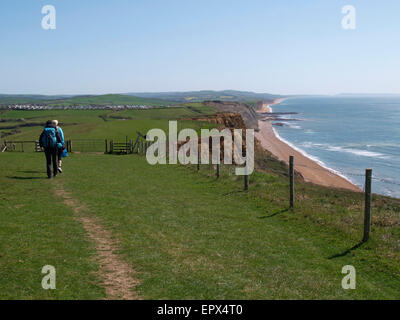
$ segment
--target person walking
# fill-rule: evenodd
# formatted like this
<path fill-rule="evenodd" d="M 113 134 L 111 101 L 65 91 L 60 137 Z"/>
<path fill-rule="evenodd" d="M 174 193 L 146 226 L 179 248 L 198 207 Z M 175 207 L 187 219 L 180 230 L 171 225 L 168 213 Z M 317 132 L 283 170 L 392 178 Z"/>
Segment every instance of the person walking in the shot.
<path fill-rule="evenodd" d="M 39 143 L 40 147 L 44 148 L 46 159 L 46 163 L 47 175 L 49 179 L 56 176 L 58 172 L 57 157 L 57 143 L 61 143 L 61 139 L 60 135 L 56 130 L 52 122 L 53 121 L 48 120 L 43 131 L 40 136 Z"/>
<path fill-rule="evenodd" d="M 59 124 L 58 120 L 52 120 L 52 124 L 55 128 L 57 132 L 58 132 L 60 136 L 61 142 L 57 144 L 57 152 L 58 168 L 58 172 L 60 173 L 64 172 L 62 170 L 62 159 L 67 156 L 68 156 L 67 150 L 65 148 L 65 143 L 64 134 L 62 128 L 57 125 Z"/>

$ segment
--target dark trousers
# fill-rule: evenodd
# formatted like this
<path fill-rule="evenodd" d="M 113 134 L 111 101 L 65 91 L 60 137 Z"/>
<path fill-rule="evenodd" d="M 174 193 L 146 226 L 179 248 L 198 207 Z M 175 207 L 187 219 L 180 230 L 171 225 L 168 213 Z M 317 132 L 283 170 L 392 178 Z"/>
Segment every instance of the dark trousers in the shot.
<path fill-rule="evenodd" d="M 57 154 L 57 150 L 55 147 L 54 149 L 50 148 L 45 148 L 46 164 L 47 170 L 47 174 L 50 179 L 52 176 L 52 168 L 53 170 L 53 175 L 56 176 L 58 171 Z"/>
<path fill-rule="evenodd" d="M 59 161 L 62 160 L 62 155 L 64 151 L 65 148 L 60 148 L 62 149 L 57 149 L 57 157 Z"/>

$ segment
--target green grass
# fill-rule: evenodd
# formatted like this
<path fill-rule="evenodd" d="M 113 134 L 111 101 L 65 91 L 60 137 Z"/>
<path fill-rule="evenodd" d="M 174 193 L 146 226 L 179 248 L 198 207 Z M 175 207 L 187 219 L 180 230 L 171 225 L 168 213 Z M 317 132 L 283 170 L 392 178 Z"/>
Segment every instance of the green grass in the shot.
<path fill-rule="evenodd" d="M 157 106 L 162 105 L 162 106 L 171 105 L 172 102 L 167 101 L 159 99 L 153 99 L 141 98 L 133 96 L 122 95 L 118 94 L 106 94 L 108 95 L 88 96 L 78 96 L 66 99 L 52 100 L 44 101 L 44 103 L 55 106 L 80 105 L 146 105 L 150 106 L 155 105 Z"/>
<path fill-rule="evenodd" d="M 0 115 L 0 118 L 8 121 L 13 121 L 19 133 L 2 138 L 8 140 L 23 140 L 30 141 L 37 140 L 42 130 L 42 126 L 30 127 L 21 127 L 21 124 L 28 123 L 33 124 L 42 123 L 50 119 L 58 119 L 66 134 L 68 139 L 123 139 L 127 136 L 131 139 L 136 139 L 137 131 L 144 133 L 153 128 L 168 129 L 168 121 L 183 118 L 188 118 L 215 113 L 214 110 L 201 104 L 189 104 L 188 106 L 152 109 L 144 110 L 124 110 L 120 111 L 100 110 L 49 110 L 37 111 L 11 110 Z M 198 130 L 204 127 L 210 127 L 210 125 L 195 121 L 179 121 L 178 128 L 183 128 L 190 127 Z M 10 127 L 12 122 L 2 122 L 0 125 Z M 0 126 L 1 132 L 10 132 L 11 128 L 2 130 Z M 22 119 L 25 121 L 15 122 Z"/>
<path fill-rule="evenodd" d="M 92 244 L 88 240 L 81 225 L 73 219 L 73 212 L 63 204 L 54 196 L 52 191 L 56 182 L 45 179 L 43 154 L 30 154 L 6 153 L 1 155 L 0 162 L 0 214 L 1 218 L 0 229 L 0 299 L 99 299 L 105 296 L 104 289 L 99 286 L 95 274 L 98 267 L 93 259 L 94 249 Z M 53 265 L 56 269 L 56 290 L 44 290 L 41 286 L 42 277 L 41 270 L 44 265 Z"/>
<path fill-rule="evenodd" d="M 168 165 L 150 166 L 142 155 L 121 156 L 97 154 L 73 154 L 64 161 L 64 174 L 53 181 L 44 180 L 44 154 L 28 153 L 1 153 L 0 158 L 0 182 L 3 187 L 0 192 L 0 275 L 1 298 L 37 298 L 96 299 L 104 297 L 104 291 L 95 275 L 98 267 L 93 258 L 93 245 L 86 237 L 81 225 L 74 220 L 72 211 L 53 195 L 55 184 L 62 182 L 65 190 L 70 193 L 120 241 L 119 253 L 137 272 L 141 284 L 136 288 L 141 297 L 152 299 L 400 299 L 400 200 L 374 195 L 372 213 L 372 232 L 370 241 L 351 250 L 362 238 L 363 216 L 363 194 L 326 188 L 296 181 L 296 208 L 288 210 L 288 182 L 285 166 L 265 153 L 258 153 L 256 163 L 260 171 L 251 174 L 249 192 L 242 191 L 243 179 L 234 175 L 232 166 L 223 166 L 220 179 L 216 181 L 213 166 L 202 166 L 199 174 L 194 166 Z M 69 136 L 76 137 L 83 131 L 92 138 L 121 137 L 142 130 L 158 127 L 166 129 L 169 119 L 183 118 L 199 115 L 192 109 L 184 107 L 168 110 L 122 111 L 102 119 L 103 113 L 73 112 L 31 115 L 37 120 L 55 116 L 66 124 L 63 129 Z M 45 291 L 40 287 L 41 267 L 47 263 L 57 267 L 57 291 Z M 357 273 L 357 290 L 342 290 L 342 266 L 353 265 Z M 199 129 L 204 123 L 191 121 L 180 121 L 180 125 L 190 126 Z M 25 128 L 19 137 L 27 138 L 33 128 Z M 29 116 L 14 112 L 12 119 Z M 207 114 L 212 112 L 192 104 Z M 81 121 L 87 126 L 73 125 Z M 123 121 L 111 116 L 126 117 Z"/>

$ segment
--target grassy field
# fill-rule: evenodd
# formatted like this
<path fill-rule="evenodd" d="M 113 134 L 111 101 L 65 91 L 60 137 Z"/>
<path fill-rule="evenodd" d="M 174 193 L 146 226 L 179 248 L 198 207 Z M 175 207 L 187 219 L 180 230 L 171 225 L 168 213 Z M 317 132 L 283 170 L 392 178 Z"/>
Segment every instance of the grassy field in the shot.
<path fill-rule="evenodd" d="M 0 298 L 22 299 L 99 299 L 107 297 L 104 284 L 99 274 L 99 267 L 93 242 L 77 219 L 73 209 L 55 191 L 61 187 L 83 208 L 88 218 L 93 217 L 118 240 L 117 254 L 134 269 L 138 284 L 134 289 L 141 298 L 149 299 L 400 299 L 400 200 L 374 195 L 372 237 L 368 243 L 361 244 L 363 217 L 363 198 L 361 194 L 315 186 L 298 180 L 296 184 L 296 208 L 288 209 L 288 183 L 285 166 L 263 153 L 257 155 L 258 171 L 251 175 L 249 191 L 244 192 L 242 178 L 234 175 L 232 166 L 223 166 L 220 179 L 216 180 L 213 166 L 204 165 L 198 173 L 195 166 L 169 165 L 150 166 L 142 155 L 115 156 L 98 153 L 74 153 L 63 162 L 64 174 L 53 180 L 45 179 L 44 154 L 8 152 L 0 154 L 0 216 Z M 168 120 L 214 112 L 200 105 L 191 105 L 196 109 L 188 108 L 111 112 L 103 111 L 11 111 L 1 115 L 2 119 L 34 121 L 42 122 L 48 118 L 57 118 L 63 123 L 64 133 L 73 139 L 83 135 L 97 139 L 134 137 L 136 130 L 144 131 L 156 127 L 167 129 Z M 48 264 L 57 268 L 57 289 L 49 291 L 41 289 L 41 267 Z M 354 265 L 357 273 L 357 290 L 342 290 L 342 267 L 346 265 Z M 13 139 L 30 139 L 39 135 L 41 127 L 23 128 Z M 190 121 L 179 121 L 180 126 L 199 129 L 205 123 Z"/>
<path fill-rule="evenodd" d="M 0 135 L 3 135 L 12 133 L 12 128 L 2 129 L 2 127 L 9 127 L 13 126 L 19 132 L 8 136 L 4 136 L 3 139 L 12 140 L 37 140 L 42 130 L 42 125 L 49 119 L 58 119 L 61 125 L 68 134 L 68 139 L 123 139 L 127 136 L 131 138 L 136 138 L 138 131 L 145 133 L 152 128 L 168 129 L 168 120 L 182 118 L 187 118 L 214 113 L 211 108 L 194 103 L 187 106 L 154 109 L 138 110 L 123 110 L 119 111 L 113 110 L 46 110 L 38 111 L 12 110 L 5 113 L 1 114 L 0 118 L 8 122 L 0 122 Z M 181 128 L 191 127 L 198 129 L 208 125 L 197 121 L 180 121 Z M 30 127 L 24 126 L 25 124 L 34 125 Z"/>

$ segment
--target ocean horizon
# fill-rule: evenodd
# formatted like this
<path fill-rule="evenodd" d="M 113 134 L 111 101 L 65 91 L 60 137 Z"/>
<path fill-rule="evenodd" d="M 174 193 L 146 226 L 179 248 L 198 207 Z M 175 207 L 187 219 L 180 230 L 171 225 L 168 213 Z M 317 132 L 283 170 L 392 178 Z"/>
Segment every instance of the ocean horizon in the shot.
<path fill-rule="evenodd" d="M 400 97 L 392 96 L 336 96 L 334 97 L 312 97 L 290 98 L 272 106 L 272 112 L 295 112 L 297 114 L 283 115 L 281 119 L 272 122 L 274 130 L 279 138 L 324 167 L 342 176 L 363 189 L 365 181 L 365 168 L 373 168 L 372 191 L 375 193 L 400 198 Z"/>

